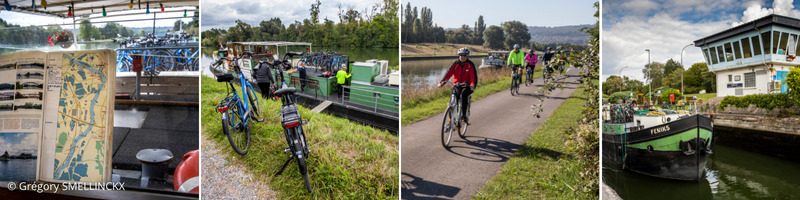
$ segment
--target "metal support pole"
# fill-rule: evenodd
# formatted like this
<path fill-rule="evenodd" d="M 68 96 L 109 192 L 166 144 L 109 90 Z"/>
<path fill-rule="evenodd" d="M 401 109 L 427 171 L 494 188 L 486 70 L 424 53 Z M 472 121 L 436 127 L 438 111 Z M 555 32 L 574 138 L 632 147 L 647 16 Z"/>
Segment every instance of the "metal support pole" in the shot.
<path fill-rule="evenodd" d="M 650 65 L 650 69 L 648 70 L 648 74 L 650 81 L 650 82 L 648 85 L 648 93 L 649 99 L 648 101 L 650 105 L 653 105 L 652 98 L 652 89 L 651 91 L 652 83 L 652 78 L 651 74 L 652 68 L 652 64 L 650 61 L 650 50 L 648 49 L 645 50 L 648 52 L 648 63 L 646 64 Z"/>
<path fill-rule="evenodd" d="M 153 36 L 155 36 L 156 19 L 156 15 L 155 13 L 157 12 L 153 12 L 154 17 L 153 20 Z"/>
<path fill-rule="evenodd" d="M 694 44 L 689 44 L 682 48 L 681 55 L 681 66 L 683 70 L 681 74 L 681 94 L 685 94 L 684 85 L 684 75 L 685 67 L 683 63 L 683 53 L 686 47 L 693 45 Z M 684 101 L 685 99 L 685 95 L 683 95 L 684 97 Z"/>

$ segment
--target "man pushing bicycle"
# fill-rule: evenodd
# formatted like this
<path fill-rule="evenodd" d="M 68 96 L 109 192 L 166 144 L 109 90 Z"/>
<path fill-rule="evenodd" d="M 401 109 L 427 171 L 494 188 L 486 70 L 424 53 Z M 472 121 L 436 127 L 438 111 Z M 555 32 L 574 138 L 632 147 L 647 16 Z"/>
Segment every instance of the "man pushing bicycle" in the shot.
<path fill-rule="evenodd" d="M 453 84 L 456 85 L 463 82 L 470 86 L 468 87 L 462 86 L 457 90 L 458 92 L 457 96 L 460 96 L 462 108 L 461 106 L 461 113 L 467 113 L 467 109 L 469 106 L 470 96 L 474 91 L 476 87 L 478 78 L 477 77 L 477 70 L 473 62 L 468 59 L 469 50 L 465 47 L 458 50 L 459 59 L 454 62 L 446 73 L 438 86 L 438 87 L 442 87 L 448 79 L 452 76 L 453 78 Z M 463 121 L 468 123 L 468 118 L 466 115 L 462 115 L 463 117 Z"/>

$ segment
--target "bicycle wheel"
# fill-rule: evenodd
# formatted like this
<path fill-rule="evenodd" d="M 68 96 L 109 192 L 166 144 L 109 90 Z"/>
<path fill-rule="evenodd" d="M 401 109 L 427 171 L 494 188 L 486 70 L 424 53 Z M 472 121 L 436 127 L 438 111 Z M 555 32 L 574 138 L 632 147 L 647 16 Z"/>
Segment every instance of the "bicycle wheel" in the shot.
<path fill-rule="evenodd" d="M 257 97 L 254 93 L 253 88 L 249 86 L 246 87 L 248 98 L 252 112 L 250 113 L 255 113 L 251 116 L 254 120 L 258 120 L 258 118 L 261 118 L 261 105 L 258 101 Z"/>
<path fill-rule="evenodd" d="M 444 118 L 443 121 L 441 135 L 442 133 L 442 144 L 445 148 L 449 148 L 449 145 L 453 130 L 454 126 L 452 117 L 452 113 L 453 107 L 448 107 L 444 114 Z"/>
<path fill-rule="evenodd" d="M 307 158 L 307 157 L 303 155 L 299 155 L 295 152 L 294 152 L 296 160 L 297 158 L 299 170 L 304 179 L 305 185 L 308 192 L 311 192 L 312 188 L 310 184 L 309 176 L 307 168 L 307 163 L 305 162 Z M 294 143 L 295 151 L 302 150 L 303 148 L 302 142 L 300 139 L 296 139 Z M 299 132 L 295 131 L 295 132 L 294 136 L 299 138 Z"/>
<path fill-rule="evenodd" d="M 248 151 L 250 143 L 250 127 L 244 125 L 245 118 L 241 116 L 239 110 L 238 101 L 234 101 L 229 104 L 228 109 L 228 114 L 229 118 L 228 122 L 230 126 L 224 125 L 223 126 L 224 131 L 227 136 L 230 143 L 235 152 L 241 155 L 246 155 Z"/>
<path fill-rule="evenodd" d="M 512 97 L 514 94 L 514 89 L 516 81 L 516 79 L 514 75 L 512 75 L 511 84 L 510 90 Z"/>
<path fill-rule="evenodd" d="M 457 126 L 459 130 L 458 132 L 460 138 L 465 139 L 465 134 L 467 129 L 468 123 L 463 120 L 462 120 L 466 114 L 461 112 L 461 106 L 464 106 L 461 104 L 460 103 L 457 109 L 458 109 L 458 117 L 457 121 L 459 124 L 459 126 Z"/>

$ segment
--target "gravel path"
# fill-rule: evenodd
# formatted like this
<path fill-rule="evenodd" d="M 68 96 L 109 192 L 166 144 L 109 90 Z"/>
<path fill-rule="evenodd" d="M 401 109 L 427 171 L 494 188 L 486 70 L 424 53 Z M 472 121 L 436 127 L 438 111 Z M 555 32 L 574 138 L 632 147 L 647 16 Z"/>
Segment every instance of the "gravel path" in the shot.
<path fill-rule="evenodd" d="M 276 199 L 277 193 L 270 189 L 269 185 L 262 182 L 252 174 L 240 169 L 244 169 L 241 163 L 231 162 L 229 160 L 227 151 L 232 151 L 231 147 L 221 145 L 203 136 L 202 147 L 202 182 L 201 195 L 203 199 Z"/>

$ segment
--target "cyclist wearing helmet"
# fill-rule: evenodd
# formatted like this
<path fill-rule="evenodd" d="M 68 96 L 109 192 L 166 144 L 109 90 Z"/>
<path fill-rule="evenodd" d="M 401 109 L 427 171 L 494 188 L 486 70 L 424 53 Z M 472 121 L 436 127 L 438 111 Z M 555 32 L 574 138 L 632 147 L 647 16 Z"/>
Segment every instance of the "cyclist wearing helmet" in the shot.
<path fill-rule="evenodd" d="M 524 59 L 525 57 L 524 52 L 520 51 L 520 44 L 516 44 L 513 46 L 514 50 L 510 52 L 507 61 L 507 65 L 511 67 L 514 72 L 518 72 L 519 75 L 520 73 L 518 71 L 520 70 L 524 63 Z M 520 82 L 522 81 L 516 80 Z M 518 78 L 521 79 L 521 77 Z"/>
<path fill-rule="evenodd" d="M 535 53 L 534 49 L 530 49 L 528 54 L 526 55 L 525 59 L 527 66 L 526 64 L 526 69 L 530 68 L 532 72 L 534 69 L 535 71 L 535 66 L 538 62 L 538 57 Z"/>
<path fill-rule="evenodd" d="M 552 57 L 553 57 L 553 53 L 551 48 L 549 47 L 548 46 L 547 50 L 544 55 L 543 60 L 545 65 L 549 63 L 550 62 Z"/>
<path fill-rule="evenodd" d="M 460 96 L 462 108 L 461 106 L 461 113 L 467 113 L 467 109 L 469 106 L 469 100 L 470 96 L 474 91 L 477 84 L 478 77 L 477 76 L 477 71 L 473 62 L 468 59 L 469 50 L 465 47 L 458 50 L 459 59 L 454 62 L 446 73 L 438 86 L 440 87 L 444 86 L 445 82 L 452 76 L 454 85 L 462 82 L 466 82 L 470 87 L 461 87 L 456 95 Z M 466 115 L 462 115 L 464 119 L 464 122 L 468 123 L 468 119 Z"/>

